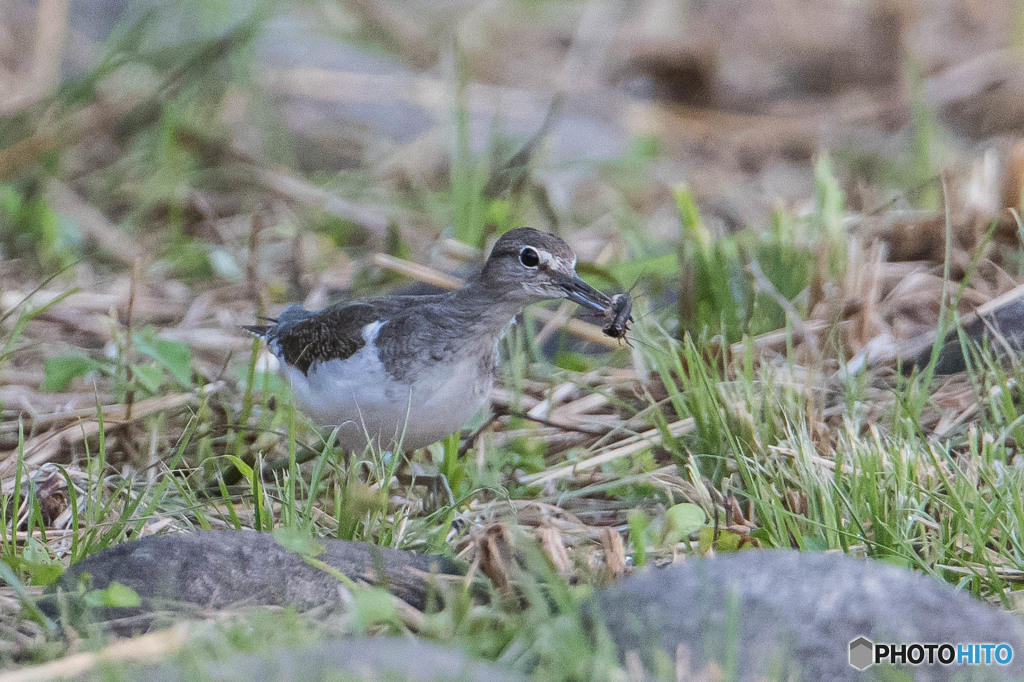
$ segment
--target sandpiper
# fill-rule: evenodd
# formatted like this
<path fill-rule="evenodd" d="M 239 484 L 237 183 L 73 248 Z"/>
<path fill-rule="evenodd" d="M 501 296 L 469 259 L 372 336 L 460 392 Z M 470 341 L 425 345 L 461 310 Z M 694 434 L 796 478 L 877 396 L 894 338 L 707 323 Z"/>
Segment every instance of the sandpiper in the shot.
<path fill-rule="evenodd" d="M 563 297 L 607 315 L 612 300 L 580 279 L 575 271 L 576 257 L 572 249 L 557 236 L 524 227 L 509 231 L 498 239 L 481 271 L 459 290 L 439 295 L 397 295 L 351 301 L 313 312 L 292 304 L 270 325 L 244 327 L 266 341 L 270 351 L 279 359 L 281 372 L 292 387 L 297 404 L 323 427 L 338 427 L 337 442 L 344 450 L 361 452 L 369 443 L 384 450 L 399 448 L 409 450 L 428 445 L 462 428 L 487 402 L 494 383 L 501 337 L 526 304 Z"/>

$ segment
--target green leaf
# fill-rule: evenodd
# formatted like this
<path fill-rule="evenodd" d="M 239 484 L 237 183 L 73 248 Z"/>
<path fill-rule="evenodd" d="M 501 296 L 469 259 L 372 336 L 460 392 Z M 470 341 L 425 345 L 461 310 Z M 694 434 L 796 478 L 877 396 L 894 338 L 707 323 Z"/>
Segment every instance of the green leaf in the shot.
<path fill-rule="evenodd" d="M 763 548 L 770 548 L 775 546 L 770 532 L 764 528 L 758 528 L 751 532 L 750 536 L 753 540 L 757 540 Z"/>
<path fill-rule="evenodd" d="M 909 569 L 915 568 L 914 563 L 907 557 L 894 554 L 884 553 L 875 556 L 874 558 L 879 561 L 902 568 Z"/>
<path fill-rule="evenodd" d="M 824 234 L 833 239 L 839 239 L 843 233 L 843 213 L 845 206 L 844 195 L 833 169 L 830 156 L 827 152 L 822 152 L 818 157 L 814 170 L 815 192 L 815 221 Z"/>
<path fill-rule="evenodd" d="M 8 184 L 0 186 L 0 210 L 6 213 L 10 216 L 16 215 L 21 210 L 22 202 L 22 198 L 13 185 Z"/>
<path fill-rule="evenodd" d="M 56 563 L 52 558 L 46 546 L 36 538 L 28 538 L 25 544 L 22 554 L 23 558 L 28 561 L 38 563 Z"/>
<path fill-rule="evenodd" d="M 63 568 L 57 564 L 39 564 L 31 562 L 24 562 L 22 567 L 29 575 L 31 584 L 35 586 L 48 586 L 57 580 L 63 573 Z"/>
<path fill-rule="evenodd" d="M 192 374 L 192 356 L 191 349 L 185 344 L 155 338 L 152 332 L 148 333 L 135 335 L 135 342 L 140 352 L 150 357 L 170 373 L 180 383 L 187 386 L 191 384 Z"/>
<path fill-rule="evenodd" d="M 35 598 L 28 594 L 15 571 L 5 560 L 0 560 L 0 578 L 14 593 L 21 602 L 26 613 L 52 633 L 57 631 L 57 625 L 42 612 L 36 603 Z"/>
<path fill-rule="evenodd" d="M 35 538 L 29 538 L 26 543 L 21 556 L 14 560 L 16 568 L 28 574 L 32 585 L 45 586 L 55 581 L 63 572 L 63 568 L 60 563 L 54 560 L 46 546 Z"/>
<path fill-rule="evenodd" d="M 364 629 L 376 624 L 383 623 L 398 622 L 394 599 L 387 591 L 376 587 L 353 590 L 353 600 L 351 613 L 357 624 Z"/>
<path fill-rule="evenodd" d="M 106 607 L 129 608 L 138 607 L 141 603 L 141 598 L 135 590 L 114 580 L 104 589 L 96 589 L 86 592 L 83 596 L 85 603 L 93 607 Z"/>
<path fill-rule="evenodd" d="M 587 372 L 590 368 L 590 364 L 587 357 L 580 353 L 568 351 L 560 351 L 556 353 L 553 363 L 555 366 L 566 370 L 578 372 Z"/>
<path fill-rule="evenodd" d="M 740 534 L 727 530 L 719 529 L 716 540 L 715 535 L 715 529 L 709 526 L 706 526 L 700 529 L 699 536 L 699 548 L 703 554 L 713 547 L 718 552 L 734 552 L 739 550 L 744 538 Z"/>
<path fill-rule="evenodd" d="M 179 382 L 185 385 L 190 385 L 192 377 L 192 356 L 191 349 L 186 344 L 162 340 L 156 340 L 155 346 L 159 359 L 164 362 L 166 367 Z"/>
<path fill-rule="evenodd" d="M 694 195 L 688 185 L 682 184 L 675 188 L 673 192 L 682 227 L 682 240 L 698 244 L 700 249 L 705 250 L 713 243 L 712 235 L 707 229 L 700 215 Z"/>
<path fill-rule="evenodd" d="M 641 160 L 647 160 L 654 159 L 662 153 L 662 144 L 659 138 L 654 135 L 643 135 L 633 138 L 630 142 L 630 154 Z"/>
<path fill-rule="evenodd" d="M 40 389 L 45 392 L 58 392 L 66 390 L 69 386 L 73 379 L 83 376 L 101 366 L 98 362 L 89 358 L 77 356 L 61 356 L 63 357 L 47 358 L 44 362 L 44 379 Z"/>
<path fill-rule="evenodd" d="M 460 459 L 458 455 L 460 447 L 460 432 L 456 432 L 444 438 L 442 442 L 443 448 L 443 458 L 441 466 L 441 473 L 447 481 L 450 492 L 457 496 L 461 493 L 462 483 L 466 475 L 465 458 Z"/>
<path fill-rule="evenodd" d="M 139 365 L 131 368 L 132 374 L 141 386 L 150 393 L 157 393 L 164 384 L 164 371 L 155 365 Z"/>
<path fill-rule="evenodd" d="M 665 279 L 678 276 L 679 272 L 678 254 L 674 252 L 669 252 L 656 255 L 634 258 L 613 264 L 606 269 L 620 286 L 629 287 L 638 281 L 644 281 L 652 277 Z"/>
<path fill-rule="evenodd" d="M 507 200 L 496 199 L 487 202 L 485 209 L 486 223 L 498 226 L 499 232 L 503 232 L 515 226 L 515 218 L 512 208 L 512 203 Z"/>
<path fill-rule="evenodd" d="M 809 551 L 824 551 L 830 549 L 827 538 L 821 535 L 807 535 L 802 537 L 802 549 Z"/>
<path fill-rule="evenodd" d="M 648 530 L 650 523 L 649 517 L 641 511 L 633 511 L 628 515 L 629 535 L 630 544 L 633 546 L 634 558 L 634 566 L 639 567 L 645 565 L 647 560 L 646 549 Z"/>
<path fill-rule="evenodd" d="M 706 522 L 706 516 L 702 508 L 692 503 L 685 503 L 672 506 L 664 514 L 664 526 L 661 545 L 672 545 L 688 537 L 693 533 L 699 530 Z"/>
<path fill-rule="evenodd" d="M 132 372 L 134 377 L 145 390 L 151 393 L 156 393 L 164 383 L 165 375 L 162 369 L 154 365 L 141 365 L 132 367 Z"/>
<path fill-rule="evenodd" d="M 169 255 L 174 267 L 174 274 L 184 279 L 207 280 L 216 274 L 210 257 L 210 245 L 196 240 L 182 239 L 172 244 L 169 250 Z"/>
<path fill-rule="evenodd" d="M 279 527 L 273 531 L 273 535 L 276 542 L 288 551 L 305 556 L 311 557 L 315 557 L 321 553 L 324 549 L 324 545 L 315 541 L 309 533 L 297 527 L 292 526 L 290 527 Z"/>
<path fill-rule="evenodd" d="M 110 583 L 106 590 L 108 603 L 112 606 L 127 607 L 136 607 L 140 605 L 141 601 L 140 597 L 135 590 L 118 582 L 115 581 Z"/>
<path fill-rule="evenodd" d="M 251 479 L 253 474 L 253 469 L 241 459 L 233 455 L 225 455 L 226 459 L 238 469 L 242 476 L 248 479 Z"/>

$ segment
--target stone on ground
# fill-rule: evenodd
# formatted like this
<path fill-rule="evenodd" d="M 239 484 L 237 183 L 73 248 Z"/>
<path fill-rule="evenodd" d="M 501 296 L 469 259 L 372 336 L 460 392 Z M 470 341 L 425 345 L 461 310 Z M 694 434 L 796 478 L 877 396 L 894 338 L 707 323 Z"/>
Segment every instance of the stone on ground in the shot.
<path fill-rule="evenodd" d="M 716 667 L 736 670 L 740 679 L 774 679 L 841 680 L 865 678 L 848 663 L 850 642 L 861 636 L 877 643 L 1009 643 L 1015 654 L 1010 665 L 906 667 L 914 679 L 1024 679 L 1024 625 L 1010 613 L 984 604 L 962 592 L 919 573 L 878 562 L 833 554 L 767 550 L 741 552 L 710 559 L 691 559 L 664 569 L 649 570 L 601 591 L 589 616 L 602 619 L 625 662 L 640 660 L 649 671 L 683 669 L 687 676 Z M 883 672 L 876 667 L 867 672 Z"/>

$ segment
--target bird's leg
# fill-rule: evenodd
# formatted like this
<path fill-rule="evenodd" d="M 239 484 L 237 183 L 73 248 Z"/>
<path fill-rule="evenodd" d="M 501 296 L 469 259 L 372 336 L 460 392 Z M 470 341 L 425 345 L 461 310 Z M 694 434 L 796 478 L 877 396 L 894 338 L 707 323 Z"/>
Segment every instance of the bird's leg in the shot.
<path fill-rule="evenodd" d="M 447 478 L 444 474 L 439 473 L 428 477 L 429 481 L 427 485 L 429 493 L 426 500 L 428 508 L 433 511 L 445 506 L 453 507 L 455 503 L 454 495 Z M 441 499 L 441 492 L 444 491 L 444 500 Z"/>
<path fill-rule="evenodd" d="M 429 511 L 434 511 L 446 505 L 454 506 L 455 502 L 454 495 L 446 476 L 441 473 L 428 474 L 416 469 L 421 468 L 409 462 L 410 473 L 396 473 L 397 480 L 403 485 L 411 487 L 422 485 L 428 490 L 424 500 L 424 510 Z M 442 500 L 442 491 L 444 495 Z"/>

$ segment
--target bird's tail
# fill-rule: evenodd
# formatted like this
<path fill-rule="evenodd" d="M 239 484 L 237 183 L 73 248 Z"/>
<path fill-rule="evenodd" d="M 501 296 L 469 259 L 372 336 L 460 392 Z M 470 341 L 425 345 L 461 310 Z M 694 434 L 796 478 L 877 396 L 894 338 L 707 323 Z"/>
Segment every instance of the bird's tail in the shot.
<path fill-rule="evenodd" d="M 267 335 L 272 326 L 268 325 L 242 325 L 241 327 L 255 336 L 261 338 L 266 338 Z"/>
<path fill-rule="evenodd" d="M 265 316 L 257 316 L 258 319 L 273 323 L 270 325 L 241 325 L 242 328 L 259 338 L 265 338 L 268 336 L 268 332 L 278 323 L 278 319 Z"/>

